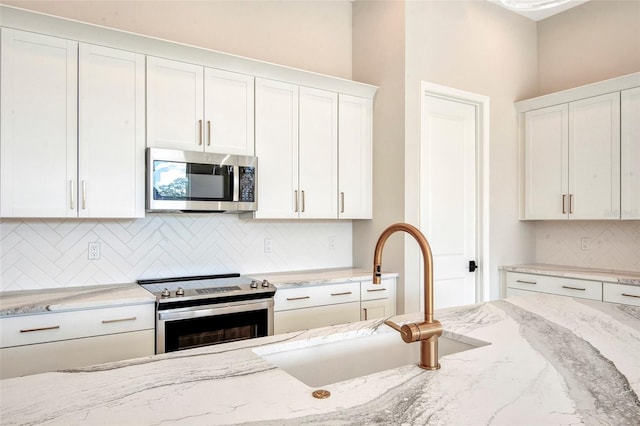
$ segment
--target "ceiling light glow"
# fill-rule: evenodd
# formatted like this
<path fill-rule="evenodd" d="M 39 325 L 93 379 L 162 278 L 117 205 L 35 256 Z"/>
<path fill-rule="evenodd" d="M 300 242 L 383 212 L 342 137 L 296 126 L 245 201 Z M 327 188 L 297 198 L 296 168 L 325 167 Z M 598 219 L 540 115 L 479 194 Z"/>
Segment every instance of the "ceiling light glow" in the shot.
<path fill-rule="evenodd" d="M 531 11 L 547 9 L 559 6 L 569 2 L 570 0 L 500 0 L 503 5 L 514 10 Z"/>

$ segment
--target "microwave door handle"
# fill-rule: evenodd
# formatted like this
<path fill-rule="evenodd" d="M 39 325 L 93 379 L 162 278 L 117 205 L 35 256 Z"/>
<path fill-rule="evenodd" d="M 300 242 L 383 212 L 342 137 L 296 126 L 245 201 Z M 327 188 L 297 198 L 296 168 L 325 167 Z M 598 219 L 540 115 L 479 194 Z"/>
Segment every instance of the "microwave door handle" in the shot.
<path fill-rule="evenodd" d="M 233 187 L 233 201 L 235 202 L 239 202 L 239 185 L 240 179 L 239 174 L 239 166 L 237 163 L 235 166 L 234 164 Z"/>

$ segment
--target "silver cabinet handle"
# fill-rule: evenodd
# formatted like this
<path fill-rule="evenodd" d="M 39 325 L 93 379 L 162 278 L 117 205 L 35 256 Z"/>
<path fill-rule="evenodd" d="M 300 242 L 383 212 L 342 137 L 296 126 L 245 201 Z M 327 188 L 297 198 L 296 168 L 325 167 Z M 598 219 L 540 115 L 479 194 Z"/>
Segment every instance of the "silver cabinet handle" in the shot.
<path fill-rule="evenodd" d="M 343 213 L 344 213 L 344 199 L 345 201 L 344 196 L 344 192 L 342 192 L 340 193 L 341 199 L 341 207 L 340 212 Z"/>
<path fill-rule="evenodd" d="M 70 199 L 70 208 L 71 210 L 75 209 L 74 193 L 73 180 L 71 180 L 69 181 Z"/>
<path fill-rule="evenodd" d="M 331 293 L 331 296 L 336 296 L 347 295 L 352 294 L 351 290 L 346 292 L 335 293 Z"/>
<path fill-rule="evenodd" d="M 575 195 L 571 194 L 569 196 L 569 213 L 572 214 L 574 213 L 573 208 L 574 208 L 573 204 L 574 196 Z"/>
<path fill-rule="evenodd" d="M 302 192 L 301 190 L 302 203 L 302 207 L 301 212 L 305 212 L 305 194 L 304 189 Z"/>
<path fill-rule="evenodd" d="M 302 300 L 306 299 L 310 299 L 310 296 L 302 296 L 300 297 L 295 297 L 285 299 L 288 301 Z"/>
<path fill-rule="evenodd" d="M 566 194 L 563 194 L 562 197 L 562 213 L 565 214 L 566 214 Z"/>
<path fill-rule="evenodd" d="M 388 289 L 384 288 L 381 288 L 377 289 L 368 289 L 365 291 L 370 292 L 374 292 L 385 291 Z"/>
<path fill-rule="evenodd" d="M 298 191 L 296 190 L 294 190 L 295 203 L 295 207 L 294 212 L 296 212 L 297 213 L 299 208 L 298 203 Z"/>
<path fill-rule="evenodd" d="M 621 295 L 625 297 L 627 297 L 640 298 L 640 295 L 636 295 L 623 293 Z"/>
<path fill-rule="evenodd" d="M 583 291 L 586 291 L 586 288 L 581 288 L 569 286 L 564 286 L 563 284 L 562 288 L 567 289 Z"/>
<path fill-rule="evenodd" d="M 537 282 L 521 280 L 516 280 L 516 282 L 520 283 L 536 285 L 537 283 Z"/>
<path fill-rule="evenodd" d="M 102 320 L 103 325 L 104 324 L 122 322 L 130 321 L 134 321 L 138 318 L 134 316 L 135 317 L 122 318 L 118 319 L 106 320 Z"/>
<path fill-rule="evenodd" d="M 86 209 L 86 182 L 84 179 L 82 182 L 82 209 Z"/>
<path fill-rule="evenodd" d="M 39 328 L 27 329 L 22 329 L 21 328 L 20 333 L 24 333 L 33 332 L 51 330 L 58 329 L 61 327 L 58 325 L 54 326 L 44 327 Z"/>
<path fill-rule="evenodd" d="M 198 145 L 202 145 L 203 141 L 203 122 L 202 120 L 198 120 L 198 128 L 199 136 Z"/>
<path fill-rule="evenodd" d="M 209 119 L 207 122 L 207 145 L 210 146 L 211 144 L 211 122 Z"/>

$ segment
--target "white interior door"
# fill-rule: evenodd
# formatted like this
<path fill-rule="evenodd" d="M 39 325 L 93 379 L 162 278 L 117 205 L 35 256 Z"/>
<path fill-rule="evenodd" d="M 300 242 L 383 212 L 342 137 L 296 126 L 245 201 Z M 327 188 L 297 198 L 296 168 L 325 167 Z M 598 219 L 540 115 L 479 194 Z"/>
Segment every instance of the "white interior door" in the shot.
<path fill-rule="evenodd" d="M 476 303 L 476 272 L 469 272 L 469 261 L 476 261 L 477 192 L 476 175 L 477 106 L 471 104 L 424 94 L 422 112 L 421 191 L 421 229 L 430 242 L 434 260 L 435 308 Z"/>

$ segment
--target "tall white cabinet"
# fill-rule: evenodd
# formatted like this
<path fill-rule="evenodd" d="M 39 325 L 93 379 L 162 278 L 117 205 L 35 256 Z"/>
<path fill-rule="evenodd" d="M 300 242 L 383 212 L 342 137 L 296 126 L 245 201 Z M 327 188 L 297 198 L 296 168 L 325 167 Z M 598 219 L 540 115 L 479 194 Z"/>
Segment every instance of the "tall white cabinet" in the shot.
<path fill-rule="evenodd" d="M 58 38 L 2 28 L 2 132 L 0 144 L 2 161 L 1 182 L 1 217 L 144 217 L 144 56 L 124 51 L 85 44 Z"/>
<path fill-rule="evenodd" d="M 612 80 L 516 103 L 520 113 L 521 141 L 521 219 L 538 220 L 570 219 L 579 220 L 611 220 L 640 218 L 640 178 L 640 152 L 633 141 L 638 141 L 638 124 L 640 113 L 639 87 L 624 89 L 640 84 L 640 72 Z"/>
<path fill-rule="evenodd" d="M 0 158 L 1 164 L 0 186 L 1 194 L 0 217 L 77 217 L 77 185 L 77 64 L 78 58 L 77 43 L 73 41 L 3 28 L 1 34 L 1 122 Z"/>
<path fill-rule="evenodd" d="M 254 78 L 248 75 L 210 68 L 184 62 L 148 56 L 147 63 L 148 146 L 193 151 L 217 152 L 228 154 L 254 155 Z"/>

